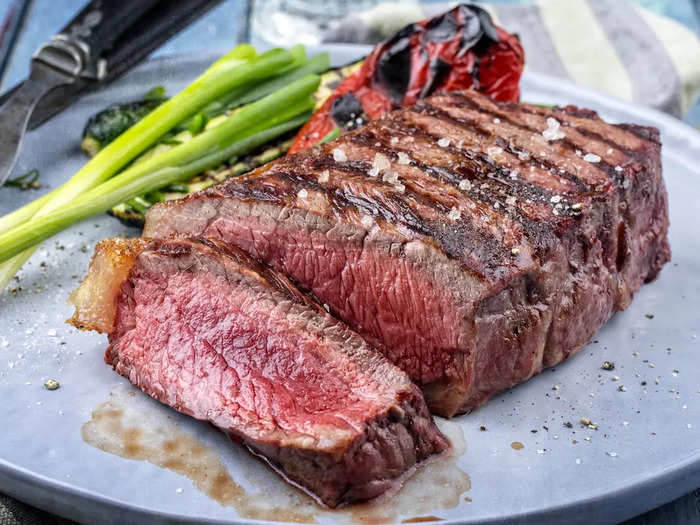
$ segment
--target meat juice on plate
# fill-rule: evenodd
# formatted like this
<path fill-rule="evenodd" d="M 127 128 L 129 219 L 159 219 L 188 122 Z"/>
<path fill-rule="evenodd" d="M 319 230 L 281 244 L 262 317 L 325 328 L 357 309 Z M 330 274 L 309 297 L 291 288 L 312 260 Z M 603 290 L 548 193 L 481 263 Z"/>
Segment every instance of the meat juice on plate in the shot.
<path fill-rule="evenodd" d="M 154 407 L 152 402 L 137 392 L 112 394 L 109 400 L 97 406 L 80 431 L 84 442 L 103 451 L 125 458 L 144 461 L 187 477 L 195 488 L 224 506 L 234 508 L 241 518 L 308 523 L 342 518 L 348 522 L 377 524 L 396 521 L 401 515 L 406 522 L 439 521 L 439 510 L 454 508 L 462 501 L 462 494 L 471 488 L 470 477 L 456 465 L 457 459 L 465 453 L 467 448 L 461 425 L 439 418 L 435 419 L 439 428 L 452 442 L 454 450 L 422 465 L 395 494 L 368 503 L 350 506 L 334 511 L 323 509 L 307 495 L 281 480 L 258 461 L 247 461 L 239 466 L 246 480 L 255 490 L 247 489 L 232 477 L 217 450 L 181 428 L 174 419 Z"/>

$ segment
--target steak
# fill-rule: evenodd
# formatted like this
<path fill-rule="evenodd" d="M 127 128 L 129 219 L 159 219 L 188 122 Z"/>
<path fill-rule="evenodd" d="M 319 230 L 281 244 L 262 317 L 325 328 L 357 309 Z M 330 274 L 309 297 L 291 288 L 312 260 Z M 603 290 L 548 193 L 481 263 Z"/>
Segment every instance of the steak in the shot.
<path fill-rule="evenodd" d="M 98 244 L 88 277 L 71 298 L 77 309 L 72 324 L 109 333 L 106 361 L 143 392 L 185 414 L 208 421 L 251 450 L 287 479 L 330 507 L 373 498 L 401 483 L 422 461 L 450 447 L 433 422 L 420 391 L 402 371 L 297 289 L 283 276 L 255 262 L 239 250 L 219 247 L 211 242 L 184 240 L 153 241 L 109 239 Z"/>
<path fill-rule="evenodd" d="M 278 161 L 184 199 L 160 204 L 149 210 L 144 234 L 153 237 L 180 235 L 205 237 L 242 249 L 284 273 L 315 296 L 421 386 L 431 410 L 446 417 L 471 410 L 499 392 L 525 380 L 579 351 L 614 313 L 627 307 L 639 286 L 655 277 L 669 257 L 667 196 L 661 174 L 659 133 L 655 128 L 603 122 L 594 111 L 573 107 L 551 108 L 497 101 L 473 91 L 431 96 L 330 142 Z"/>

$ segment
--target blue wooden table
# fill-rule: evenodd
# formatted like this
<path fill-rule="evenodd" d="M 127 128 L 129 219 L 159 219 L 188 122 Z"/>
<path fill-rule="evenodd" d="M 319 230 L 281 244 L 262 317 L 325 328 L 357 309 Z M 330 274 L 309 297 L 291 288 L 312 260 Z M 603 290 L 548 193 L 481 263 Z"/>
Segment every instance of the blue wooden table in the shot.
<path fill-rule="evenodd" d="M 0 93 L 22 80 L 28 73 L 30 59 L 35 50 L 61 28 L 83 4 L 85 0 L 0 0 Z M 213 49 L 226 49 L 249 37 L 247 20 L 248 6 L 246 1 L 227 0 L 157 50 L 153 56 L 173 55 Z M 663 524 L 700 525 L 700 489 L 686 496 L 630 521 L 625 525 L 659 525 Z M 697 33 L 700 29 L 700 0 L 638 0 L 641 4 L 662 14 L 676 19 Z M 696 104 L 683 119 L 695 126 L 700 125 L 700 104 Z M 53 523 L 64 523 L 64 519 L 59 521 L 40 513 L 38 522 Z M 516 2 L 521 3 L 525 0 L 491 0 L 492 3 Z"/>

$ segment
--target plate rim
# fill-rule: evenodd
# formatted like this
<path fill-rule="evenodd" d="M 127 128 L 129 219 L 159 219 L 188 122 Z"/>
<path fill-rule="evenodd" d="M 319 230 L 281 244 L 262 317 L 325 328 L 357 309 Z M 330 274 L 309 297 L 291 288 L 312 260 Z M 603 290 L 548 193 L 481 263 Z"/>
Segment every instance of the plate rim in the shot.
<path fill-rule="evenodd" d="M 594 494 L 585 498 L 541 509 L 525 511 L 507 516 L 496 516 L 471 519 L 467 516 L 446 522 L 458 524 L 489 524 L 502 523 L 506 520 L 519 523 L 558 522 L 576 523 L 585 510 L 585 521 L 597 518 L 602 522 L 611 522 L 629 518 L 650 510 L 681 496 L 700 486 L 700 450 L 693 454 L 660 470 L 616 487 L 601 494 Z M 280 523 L 236 517 L 232 519 L 200 518 L 150 509 L 83 489 L 29 470 L 0 458 L 0 486 L 5 494 L 31 505 L 70 519 L 99 519 L 105 523 L 123 523 L 125 518 L 147 518 L 154 523 L 205 523 L 214 525 L 225 524 Z M 543 91 L 555 94 L 567 93 L 580 104 L 583 100 L 594 106 L 612 107 L 661 130 L 663 139 L 671 139 L 673 147 L 664 151 L 664 156 L 684 165 L 691 171 L 700 175 L 700 131 L 680 120 L 656 109 L 639 105 L 567 80 L 540 73 L 525 71 L 522 84 L 530 84 Z M 143 62 L 136 68 L 159 62 L 202 59 L 220 55 L 219 51 L 208 51 L 158 56 Z M 373 46 L 352 44 L 324 44 L 315 49 L 362 55 L 371 50 Z M 623 514 L 615 505 L 622 497 L 628 500 Z M 99 90 L 86 95 L 93 96 Z M 679 143 L 690 147 L 678 147 Z M 88 501 L 95 505 L 83 505 Z"/>

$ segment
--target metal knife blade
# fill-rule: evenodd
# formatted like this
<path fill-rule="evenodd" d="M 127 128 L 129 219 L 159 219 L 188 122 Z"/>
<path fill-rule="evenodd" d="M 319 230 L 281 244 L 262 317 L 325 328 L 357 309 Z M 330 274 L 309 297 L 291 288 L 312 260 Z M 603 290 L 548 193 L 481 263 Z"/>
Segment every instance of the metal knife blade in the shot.
<path fill-rule="evenodd" d="M 0 108 L 0 157 L 0 188 L 11 173 L 19 154 L 20 146 L 33 110 L 40 99 L 55 88 L 73 83 L 76 77 L 65 72 L 54 68 L 34 58 L 29 78 Z"/>

